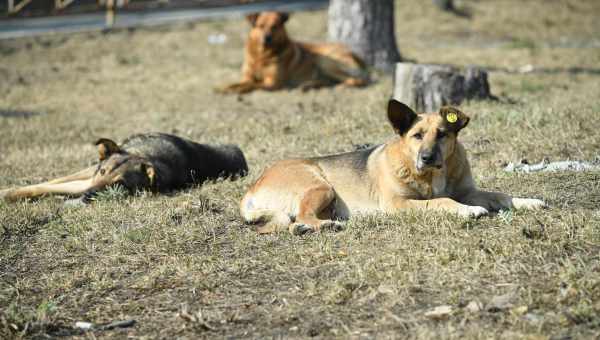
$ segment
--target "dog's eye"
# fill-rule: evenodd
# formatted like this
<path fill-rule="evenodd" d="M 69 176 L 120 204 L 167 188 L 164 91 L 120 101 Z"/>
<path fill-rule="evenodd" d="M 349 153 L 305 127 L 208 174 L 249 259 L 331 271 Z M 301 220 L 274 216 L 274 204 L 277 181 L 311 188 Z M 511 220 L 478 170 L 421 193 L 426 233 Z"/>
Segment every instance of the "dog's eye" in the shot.
<path fill-rule="evenodd" d="M 413 136 L 415 139 L 420 140 L 423 138 L 423 134 L 419 132 L 420 133 L 415 133 Z"/>
<path fill-rule="evenodd" d="M 100 171 L 100 175 L 104 175 L 106 171 L 104 170 L 106 169 L 100 169 L 99 173 Z"/>
<path fill-rule="evenodd" d="M 444 139 L 442 138 L 446 137 L 446 133 L 441 131 L 440 130 L 437 134 L 436 138 L 439 139 Z"/>

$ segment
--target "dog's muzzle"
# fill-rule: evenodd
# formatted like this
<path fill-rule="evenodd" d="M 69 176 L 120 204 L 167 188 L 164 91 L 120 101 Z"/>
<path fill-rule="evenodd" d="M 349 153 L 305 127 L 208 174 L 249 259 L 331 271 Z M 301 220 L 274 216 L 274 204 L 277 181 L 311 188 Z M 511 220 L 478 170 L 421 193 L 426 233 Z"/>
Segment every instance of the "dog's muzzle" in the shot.
<path fill-rule="evenodd" d="M 263 45 L 265 45 L 267 46 L 272 44 L 273 40 L 273 38 L 271 34 L 267 34 L 263 36 Z"/>
<path fill-rule="evenodd" d="M 425 150 L 419 152 L 417 159 L 416 166 L 417 170 L 421 171 L 426 168 L 434 168 L 438 169 L 442 168 L 441 156 L 438 151 L 434 150 Z"/>

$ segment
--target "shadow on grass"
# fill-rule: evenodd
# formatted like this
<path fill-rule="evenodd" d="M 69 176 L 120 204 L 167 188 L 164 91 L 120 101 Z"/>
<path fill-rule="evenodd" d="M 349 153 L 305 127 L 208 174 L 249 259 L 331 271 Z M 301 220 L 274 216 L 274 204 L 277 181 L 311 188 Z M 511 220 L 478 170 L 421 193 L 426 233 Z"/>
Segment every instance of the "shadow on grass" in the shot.
<path fill-rule="evenodd" d="M 43 115 L 44 113 L 28 111 L 23 110 L 1 109 L 0 110 L 0 118 L 30 118 L 36 116 Z"/>

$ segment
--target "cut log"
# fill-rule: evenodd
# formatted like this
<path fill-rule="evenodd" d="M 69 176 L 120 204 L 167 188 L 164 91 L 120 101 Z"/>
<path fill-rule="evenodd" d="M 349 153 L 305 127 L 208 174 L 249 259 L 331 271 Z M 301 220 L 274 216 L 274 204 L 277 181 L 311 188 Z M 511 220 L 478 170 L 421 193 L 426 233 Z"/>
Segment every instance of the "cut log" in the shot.
<path fill-rule="evenodd" d="M 443 105 L 460 105 L 464 100 L 479 99 L 496 99 L 491 95 L 486 71 L 477 67 L 467 67 L 463 70 L 453 66 L 447 65 L 416 64 L 410 63 L 397 63 L 395 72 L 393 98 L 406 104 L 410 107 L 420 112 L 429 112 L 436 111 Z"/>

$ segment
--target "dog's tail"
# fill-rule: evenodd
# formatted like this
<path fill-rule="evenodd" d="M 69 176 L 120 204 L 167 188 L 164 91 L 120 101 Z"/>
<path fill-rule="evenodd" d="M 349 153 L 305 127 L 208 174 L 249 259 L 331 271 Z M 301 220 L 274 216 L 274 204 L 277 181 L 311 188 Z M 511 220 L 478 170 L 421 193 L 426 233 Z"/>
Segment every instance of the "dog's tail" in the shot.
<path fill-rule="evenodd" d="M 368 67 L 364 60 L 355 54 L 356 53 L 351 52 L 351 57 L 358 67 L 360 69 L 366 73 L 366 71 Z"/>
<path fill-rule="evenodd" d="M 352 75 L 352 76 L 363 81 L 365 85 L 369 83 L 371 80 L 370 81 L 370 76 L 368 68 L 368 65 L 359 57 L 353 53 L 350 55 L 356 64 L 358 66 L 347 71 Z"/>
<path fill-rule="evenodd" d="M 292 222 L 292 220 L 289 215 L 283 212 L 274 210 L 264 209 L 246 209 L 242 208 L 242 216 L 245 221 L 250 224 L 258 224 L 256 231 L 261 234 L 276 232 L 282 230 L 287 229 Z"/>
<path fill-rule="evenodd" d="M 354 56 L 356 59 L 358 67 L 347 67 L 349 66 L 344 67 L 344 71 L 349 75 L 354 78 L 361 80 L 365 85 L 369 83 L 370 81 L 369 71 L 360 58 Z"/>

